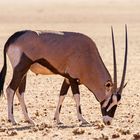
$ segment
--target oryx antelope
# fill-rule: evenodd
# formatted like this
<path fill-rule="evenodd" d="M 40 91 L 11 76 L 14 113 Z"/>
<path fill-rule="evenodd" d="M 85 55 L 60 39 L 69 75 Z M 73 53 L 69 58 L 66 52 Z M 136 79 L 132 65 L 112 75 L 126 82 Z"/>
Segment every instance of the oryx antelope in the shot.
<path fill-rule="evenodd" d="M 14 94 L 16 93 L 20 103 L 25 119 L 30 123 L 34 123 L 30 118 L 28 114 L 24 99 L 24 95 L 26 83 L 27 73 L 29 69 L 33 72 L 37 74 L 49 75 L 50 74 L 59 74 L 65 78 L 61 88 L 60 95 L 56 111 L 54 118 L 60 124 L 59 115 L 62 104 L 69 88 L 71 87 L 74 99 L 76 103 L 77 115 L 79 121 L 86 124 L 86 120 L 82 116 L 80 104 L 80 99 L 79 84 L 83 84 L 95 95 L 96 99 L 100 102 L 101 106 L 101 110 L 103 118 L 103 122 L 106 124 L 110 124 L 116 110 L 118 102 L 121 98 L 121 95 L 124 85 L 126 71 L 127 59 L 127 27 L 125 27 L 126 37 L 126 45 L 125 50 L 124 65 L 121 83 L 118 89 L 117 86 L 117 72 L 116 63 L 115 48 L 113 30 L 112 28 L 113 53 L 114 65 L 114 82 L 112 79 L 100 56 L 98 50 L 94 41 L 84 34 L 72 32 L 63 32 L 41 31 L 33 31 L 29 30 L 19 31 L 15 33 L 9 38 L 5 44 L 4 49 L 4 64 L 0 74 L 0 95 L 4 94 L 3 93 L 3 88 L 7 69 L 7 65 L 6 54 L 7 54 L 9 58 L 13 68 L 13 75 L 9 85 L 6 90 L 7 94 L 8 108 L 8 119 L 12 124 L 16 124 L 13 114 L 13 104 Z"/>

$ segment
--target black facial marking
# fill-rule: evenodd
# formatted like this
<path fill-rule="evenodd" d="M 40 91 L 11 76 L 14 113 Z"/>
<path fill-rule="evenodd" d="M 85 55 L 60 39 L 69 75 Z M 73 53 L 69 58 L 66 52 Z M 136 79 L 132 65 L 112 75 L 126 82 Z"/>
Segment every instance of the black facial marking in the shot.
<path fill-rule="evenodd" d="M 112 96 L 113 98 L 113 94 L 112 94 L 110 99 L 106 107 L 106 110 L 108 108 L 113 101 Z"/>
<path fill-rule="evenodd" d="M 59 113 L 60 113 L 62 105 L 60 105 L 59 109 Z"/>
<path fill-rule="evenodd" d="M 80 105 L 79 108 L 79 113 L 82 114 L 81 107 Z"/>
<path fill-rule="evenodd" d="M 107 113 L 107 115 L 113 118 L 114 117 L 117 106 L 118 105 L 114 105 Z"/>
<path fill-rule="evenodd" d="M 107 105 L 107 106 L 102 108 L 102 106 L 105 101 L 101 102 L 101 111 L 103 116 L 107 116 L 106 115 L 113 118 L 114 117 L 117 106 L 118 105 L 114 105 L 107 113 L 107 110 L 110 105 L 113 101 L 112 97 L 114 96 L 112 95 Z M 119 97 L 119 96 L 118 95 L 118 97 Z"/>
<path fill-rule="evenodd" d="M 62 96 L 66 95 L 69 88 L 70 84 L 67 83 L 65 79 L 64 78 L 63 84 L 62 84 L 60 92 L 60 96 Z"/>
<path fill-rule="evenodd" d="M 118 93 L 116 94 L 117 98 L 117 101 L 120 101 L 121 97 L 122 96 Z"/>
<path fill-rule="evenodd" d="M 101 106 L 101 110 L 102 116 L 106 116 L 106 108 L 102 108 Z"/>
<path fill-rule="evenodd" d="M 104 100 L 101 102 L 100 103 L 101 106 L 104 104 L 105 100 Z"/>

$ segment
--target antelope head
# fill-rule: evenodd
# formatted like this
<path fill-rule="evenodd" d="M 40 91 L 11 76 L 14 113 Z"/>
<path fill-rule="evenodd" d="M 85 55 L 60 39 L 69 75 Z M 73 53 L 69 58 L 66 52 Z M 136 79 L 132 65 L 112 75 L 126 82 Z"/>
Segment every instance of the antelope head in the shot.
<path fill-rule="evenodd" d="M 115 113 L 117 107 L 120 100 L 121 100 L 121 96 L 123 89 L 126 85 L 127 84 L 124 84 L 126 72 L 127 60 L 128 45 L 127 32 L 127 26 L 125 26 L 125 52 L 124 61 L 123 72 L 121 82 L 119 87 L 117 87 L 117 72 L 116 57 L 115 48 L 114 37 L 113 28 L 111 27 L 112 38 L 113 50 L 113 54 L 114 70 L 114 82 L 112 86 L 109 82 L 108 84 L 107 82 L 107 85 L 104 85 L 111 89 L 111 86 L 112 88 L 111 92 L 112 92 L 111 96 L 107 99 L 101 102 L 101 110 L 103 118 L 103 122 L 108 125 L 110 125 Z"/>

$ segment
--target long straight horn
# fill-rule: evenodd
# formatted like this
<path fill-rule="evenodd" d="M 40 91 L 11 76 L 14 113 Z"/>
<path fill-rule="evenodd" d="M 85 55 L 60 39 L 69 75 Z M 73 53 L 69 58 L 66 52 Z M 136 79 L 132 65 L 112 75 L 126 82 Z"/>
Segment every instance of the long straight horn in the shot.
<path fill-rule="evenodd" d="M 119 88 L 118 93 L 121 94 L 124 86 L 125 77 L 126 73 L 127 61 L 128 47 L 128 43 L 127 30 L 127 25 L 125 25 L 125 51 L 124 64 L 122 78 L 121 83 Z"/>
<path fill-rule="evenodd" d="M 116 92 L 117 88 L 117 71 L 116 58 L 115 46 L 114 35 L 113 31 L 113 27 L 111 27 L 112 38 L 113 52 L 113 57 L 114 71 L 114 92 Z"/>

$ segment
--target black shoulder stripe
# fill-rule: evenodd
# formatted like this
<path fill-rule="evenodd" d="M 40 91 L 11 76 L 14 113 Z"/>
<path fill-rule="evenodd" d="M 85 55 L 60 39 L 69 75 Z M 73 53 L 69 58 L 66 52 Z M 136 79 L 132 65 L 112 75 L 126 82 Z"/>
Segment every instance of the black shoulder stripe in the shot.
<path fill-rule="evenodd" d="M 18 38 L 30 30 L 25 30 L 16 32 L 11 36 L 10 36 L 5 44 L 5 50 L 7 50 L 10 44 L 14 43 Z"/>

